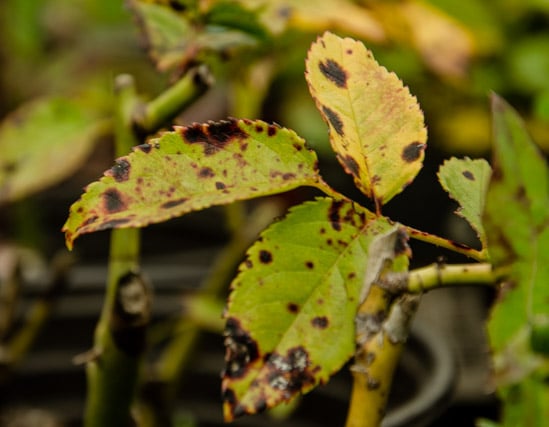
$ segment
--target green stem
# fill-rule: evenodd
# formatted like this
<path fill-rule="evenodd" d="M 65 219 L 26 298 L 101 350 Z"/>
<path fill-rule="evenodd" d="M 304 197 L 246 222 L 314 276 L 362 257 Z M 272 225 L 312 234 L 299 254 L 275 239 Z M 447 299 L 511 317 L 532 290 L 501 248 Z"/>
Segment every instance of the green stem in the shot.
<path fill-rule="evenodd" d="M 67 274 L 74 261 L 73 257 L 65 252 L 62 252 L 54 257 L 52 264 L 52 277 L 47 290 L 43 296 L 32 304 L 26 312 L 23 324 L 6 342 L 3 349 L 3 357 L 7 360 L 2 360 L 0 364 L 7 363 L 9 370 L 13 370 L 22 360 L 32 346 L 41 330 L 50 318 L 51 314 L 54 309 L 60 295 L 62 295 L 67 285 Z M 10 279 L 14 281 L 13 286 L 18 286 L 19 276 L 18 272 L 14 272 L 15 276 Z M 4 372 L 0 372 L 0 384 L 4 380 L 3 376 Z M 9 327 L 11 322 L 8 316 L 6 320 Z M 2 285 L 9 286 L 9 282 Z"/>
<path fill-rule="evenodd" d="M 451 251 L 465 255 L 480 262 L 487 261 L 488 257 L 487 250 L 484 248 L 480 251 L 459 243 L 454 242 L 451 240 L 444 238 L 406 226 L 404 226 L 409 236 L 417 240 L 422 241 L 451 250 Z"/>
<path fill-rule="evenodd" d="M 136 127 L 141 133 L 146 135 L 154 132 L 167 123 L 168 123 L 203 94 L 213 83 L 213 78 L 208 69 L 204 64 L 188 71 L 183 78 L 179 80 L 155 99 L 143 105 L 134 111 L 134 119 Z"/>
<path fill-rule="evenodd" d="M 85 427 L 127 426 L 130 419 L 130 409 L 137 386 L 144 344 L 145 331 L 150 315 L 150 297 L 147 285 L 138 274 L 138 263 L 140 247 L 140 236 L 139 229 L 113 229 L 111 237 L 106 295 L 101 315 L 95 331 L 94 348 L 87 363 L 88 392 L 84 420 Z M 115 127 L 115 153 L 117 157 L 126 154 L 130 148 L 138 143 L 132 129 L 132 117 L 137 101 L 133 77 L 126 75 L 116 78 L 118 105 Z"/>
<path fill-rule="evenodd" d="M 443 287 L 468 286 L 495 286 L 498 278 L 502 277 L 504 272 L 493 270 L 491 264 L 486 263 L 472 264 L 453 264 L 435 263 L 428 266 L 413 270 L 407 273 L 389 273 L 380 279 L 380 286 L 387 290 L 393 294 L 398 294 L 405 293 L 418 294 Z"/>
<path fill-rule="evenodd" d="M 84 422 L 85 427 L 114 426 L 128 425 L 130 418 L 130 409 L 137 385 L 144 343 L 145 330 L 150 314 L 150 307 L 148 289 L 146 285 L 136 272 L 138 267 L 139 239 L 139 229 L 115 229 L 111 235 L 111 244 L 106 297 L 100 319 L 96 328 L 93 358 L 87 362 L 88 392 Z"/>
<path fill-rule="evenodd" d="M 273 217 L 280 212 L 280 208 L 269 203 L 262 203 L 249 217 L 245 212 L 245 205 L 241 203 L 235 203 L 225 207 L 228 228 L 232 234 L 231 241 L 220 253 L 201 287 L 203 294 L 210 298 L 217 298 L 225 291 L 228 281 L 234 272 L 234 268 L 242 258 L 242 255 L 256 237 L 258 232 L 271 222 Z M 268 60 L 251 66 L 231 82 L 231 115 L 237 117 L 255 117 L 260 114 L 261 104 L 269 86 L 272 66 Z M 157 365 L 157 373 L 159 380 L 166 383 L 168 399 L 172 399 L 178 386 L 174 379 L 180 378 L 198 338 L 200 333 L 200 327 L 188 318 L 183 318 L 179 323 L 176 330 L 185 332 L 174 337 L 163 353 Z"/>
<path fill-rule="evenodd" d="M 259 231 L 269 224 L 276 215 L 281 213 L 280 207 L 275 203 L 263 202 L 247 218 L 246 227 L 240 227 L 233 236 L 230 243 L 221 251 L 201 287 L 204 298 L 217 299 L 226 290 L 227 282 L 232 275 L 235 267 L 241 259 L 244 252 L 256 238 Z M 176 328 L 179 334 L 173 338 L 162 354 L 156 367 L 157 376 L 160 381 L 166 383 L 167 398 L 172 400 L 178 387 L 176 379 L 180 377 L 187 364 L 200 333 L 200 327 L 186 316 L 179 323 Z M 221 311 L 215 316 L 220 319 Z M 201 323 L 206 322 L 202 318 Z"/>

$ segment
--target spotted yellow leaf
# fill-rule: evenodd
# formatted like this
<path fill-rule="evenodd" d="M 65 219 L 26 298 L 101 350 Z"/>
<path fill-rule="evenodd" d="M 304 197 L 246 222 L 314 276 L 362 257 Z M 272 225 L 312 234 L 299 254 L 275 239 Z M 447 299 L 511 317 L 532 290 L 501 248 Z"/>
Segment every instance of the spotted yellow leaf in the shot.
<path fill-rule="evenodd" d="M 338 159 L 348 173 L 352 175 L 357 186 L 363 193 L 374 200 L 378 208 L 404 189 L 414 178 L 422 167 L 427 137 L 423 114 L 415 98 L 393 72 L 388 71 L 377 63 L 372 54 L 362 43 L 349 38 L 342 38 L 327 32 L 312 45 L 306 63 L 306 76 L 310 91 L 322 116 L 329 126 L 330 141 Z"/>
<path fill-rule="evenodd" d="M 321 179 L 318 172 L 316 155 L 305 146 L 305 142 L 292 131 L 260 121 L 230 119 L 225 121 L 196 124 L 175 129 L 134 148 L 132 153 L 117 160 L 115 165 L 99 180 L 90 184 L 80 199 L 72 205 L 69 217 L 63 229 L 68 247 L 72 247 L 74 239 L 83 234 L 111 228 L 130 227 L 141 227 L 212 206 L 283 192 L 305 185 L 316 186 Z"/>

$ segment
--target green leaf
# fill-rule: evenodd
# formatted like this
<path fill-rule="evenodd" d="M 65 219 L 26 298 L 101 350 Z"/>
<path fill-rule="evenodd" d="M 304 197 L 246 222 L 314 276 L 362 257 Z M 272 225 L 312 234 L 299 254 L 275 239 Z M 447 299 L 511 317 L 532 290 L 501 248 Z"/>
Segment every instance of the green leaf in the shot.
<path fill-rule="evenodd" d="M 482 214 L 484 210 L 485 201 L 491 172 L 490 166 L 486 160 L 482 159 L 472 160 L 468 158 L 460 159 L 452 158 L 442 164 L 437 175 L 444 190 L 448 192 L 451 198 L 458 202 L 460 206 L 456 213 L 466 219 L 476 232 L 484 248 L 486 245 L 486 238 L 482 222 Z"/>
<path fill-rule="evenodd" d="M 359 305 L 388 259 L 393 259 L 397 245 L 399 226 L 391 224 L 384 218 L 374 219 L 372 213 L 349 202 L 324 198 L 294 207 L 285 218 L 269 227 L 250 249 L 237 277 L 233 283 L 227 311 L 226 341 L 227 359 L 223 382 L 224 412 L 227 421 L 244 414 L 251 414 L 274 406 L 327 381 L 353 355 L 355 348 L 355 334 L 354 319 Z"/>
<path fill-rule="evenodd" d="M 549 309 L 549 226 L 549 173 L 543 157 L 531 140 L 517 113 L 501 99 L 494 95 L 492 101 L 494 128 L 494 147 L 493 172 L 487 195 L 484 222 L 492 262 L 495 268 L 502 268 L 509 273 L 507 279 L 502 285 L 488 325 L 489 336 L 494 355 L 495 379 L 505 403 L 504 426 L 518 425 L 512 421 L 516 413 L 536 415 L 536 420 L 527 425 L 542 426 L 549 417 L 548 388 L 539 372 L 547 358 L 540 354 L 536 337 L 532 335 L 532 330 L 542 331 Z M 545 397 L 539 401 L 539 390 L 543 390 Z M 534 399 L 531 390 L 538 390 Z"/>
<path fill-rule="evenodd" d="M 239 5 L 216 2 L 208 14 L 201 16 L 199 12 L 190 6 L 189 11 L 181 12 L 167 5 L 151 3 L 141 0 L 131 0 L 129 4 L 137 16 L 146 40 L 151 58 L 160 71 L 172 70 L 181 67 L 195 59 L 199 54 L 205 51 L 214 52 L 225 54 L 232 48 L 255 46 L 265 35 L 259 22 L 253 20 L 253 13 L 242 9 Z M 228 23 L 233 19 L 234 28 L 221 26 Z M 235 19 L 240 10 L 241 22 Z"/>
<path fill-rule="evenodd" d="M 17 200 L 55 184 L 76 172 L 88 156 L 99 133 L 103 128 L 104 123 L 99 120 L 95 113 L 76 101 L 58 98 L 38 100 L 25 104 L 5 118 L 0 127 L 0 203 Z"/>
<path fill-rule="evenodd" d="M 427 136 L 422 113 L 416 99 L 395 75 L 378 64 L 363 44 L 349 38 L 342 39 L 330 33 L 326 33 L 311 46 L 306 63 L 306 75 L 310 91 L 322 116 L 329 126 L 330 140 L 340 162 L 348 173 L 352 175 L 358 188 L 378 204 L 384 204 L 401 191 L 414 179 L 422 166 Z"/>
<path fill-rule="evenodd" d="M 72 247 L 73 240 L 82 234 L 115 227 L 139 227 L 162 221 L 211 206 L 287 191 L 300 186 L 317 185 L 320 180 L 315 153 L 306 148 L 304 141 L 292 131 L 260 121 L 231 119 L 227 121 L 213 122 L 178 128 L 135 148 L 132 153 L 117 160 L 116 164 L 99 180 L 89 185 L 84 195 L 71 208 L 70 215 L 64 227 L 68 248 Z"/>

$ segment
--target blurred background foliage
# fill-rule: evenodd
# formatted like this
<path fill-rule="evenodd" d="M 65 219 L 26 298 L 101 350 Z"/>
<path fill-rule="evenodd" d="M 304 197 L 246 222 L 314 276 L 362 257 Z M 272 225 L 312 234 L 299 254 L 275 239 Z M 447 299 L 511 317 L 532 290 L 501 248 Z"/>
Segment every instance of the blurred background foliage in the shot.
<path fill-rule="evenodd" d="M 392 0 L 324 0 L 314 4 L 300 0 L 125 0 L 107 1 L 85 0 L 4 0 L 0 13 L 0 114 L 5 117 L 0 132 L 0 203 L 12 201 L 71 176 L 87 159 L 95 142 L 109 135 L 113 82 L 116 75 L 126 72 L 135 75 L 140 92 L 153 98 L 195 63 L 207 63 L 212 69 L 217 82 L 209 94 L 179 120 L 183 124 L 193 120 L 216 120 L 228 115 L 273 120 L 298 132 L 322 155 L 331 156 L 326 129 L 308 93 L 303 75 L 305 54 L 310 43 L 326 29 L 361 39 L 373 52 L 379 62 L 395 72 L 411 88 L 425 112 L 431 150 L 439 151 L 443 156 L 456 155 L 484 156 L 489 153 L 491 136 L 488 95 L 493 90 L 515 106 L 526 120 L 533 137 L 545 150 L 549 149 L 549 0 Z M 17 195 L 6 196 L 15 186 L 8 182 L 25 151 L 46 152 L 48 144 L 38 149 L 31 143 L 39 138 L 33 136 L 17 141 L 17 130 L 24 124 L 49 134 L 43 120 L 68 124 L 62 108 L 52 109 L 50 101 L 59 103 L 59 98 L 68 99 L 79 113 L 73 115 L 103 121 L 80 139 L 60 127 L 50 137 L 56 140 L 59 169 L 52 180 L 39 180 Z M 35 161 L 30 175 L 50 174 L 55 157 L 51 152 L 43 170 L 37 170 Z M 76 147 L 70 144 L 87 144 L 88 148 L 65 160 L 62 155 Z M 37 115 L 36 98 L 51 108 L 49 115 Z M 92 179 L 103 170 L 105 163 L 100 163 Z M 61 143 L 58 134 L 72 135 Z"/>

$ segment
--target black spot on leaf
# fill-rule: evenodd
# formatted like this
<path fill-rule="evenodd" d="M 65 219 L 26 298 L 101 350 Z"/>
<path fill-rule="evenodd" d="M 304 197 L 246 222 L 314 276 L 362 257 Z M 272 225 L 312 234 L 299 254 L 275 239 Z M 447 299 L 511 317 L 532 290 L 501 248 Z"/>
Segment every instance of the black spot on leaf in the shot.
<path fill-rule="evenodd" d="M 126 205 L 123 200 L 123 196 L 116 188 L 112 188 L 105 191 L 103 195 L 104 206 L 105 210 L 109 213 L 114 213 L 122 211 L 126 209 Z"/>
<path fill-rule="evenodd" d="M 349 155 L 347 155 L 341 159 L 344 165 L 348 172 L 349 172 L 355 176 L 359 176 L 359 168 L 358 164 L 354 158 Z"/>
<path fill-rule="evenodd" d="M 145 143 L 134 147 L 134 150 L 139 150 L 147 154 L 152 150 L 152 145 Z"/>
<path fill-rule="evenodd" d="M 268 136 L 273 137 L 275 135 L 276 135 L 278 129 L 277 126 L 273 125 L 269 125 L 268 128 Z"/>
<path fill-rule="evenodd" d="M 320 329 L 324 329 L 328 327 L 329 323 L 328 317 L 324 316 L 316 316 L 318 317 L 314 317 L 311 321 L 312 326 Z"/>
<path fill-rule="evenodd" d="M 322 110 L 324 114 L 333 128 L 340 136 L 344 136 L 344 126 L 338 114 L 329 108 L 325 106 L 322 106 Z"/>
<path fill-rule="evenodd" d="M 344 204 L 344 202 L 340 200 L 334 200 L 329 208 L 328 217 L 333 229 L 337 231 L 341 231 L 342 227 L 341 226 L 341 218 L 340 211 Z"/>
<path fill-rule="evenodd" d="M 215 174 L 213 170 L 209 167 L 202 167 L 199 172 L 198 174 L 200 178 L 210 178 L 214 176 L 215 176 Z"/>
<path fill-rule="evenodd" d="M 181 135 L 186 142 L 191 144 L 198 143 L 202 145 L 204 150 L 204 155 L 213 155 L 222 149 L 234 139 L 244 139 L 249 135 L 239 127 L 236 120 L 231 119 L 218 122 L 211 122 L 206 125 L 196 124 L 180 129 Z"/>
<path fill-rule="evenodd" d="M 326 78 L 334 83 L 337 87 L 341 88 L 345 88 L 347 85 L 347 72 L 335 61 L 331 59 L 328 59 L 324 62 L 319 62 L 319 68 L 321 72 Z"/>
<path fill-rule="evenodd" d="M 164 203 L 161 206 L 162 209 L 169 209 L 180 205 L 184 203 L 189 199 L 187 198 L 178 198 L 180 199 L 171 200 Z"/>
<path fill-rule="evenodd" d="M 259 350 L 256 341 L 252 339 L 248 332 L 243 329 L 239 321 L 235 318 L 231 318 L 227 319 L 224 335 L 224 340 L 226 352 L 225 357 L 226 362 L 224 376 L 231 378 L 240 378 L 245 375 L 249 365 L 259 358 Z"/>
<path fill-rule="evenodd" d="M 290 313 L 294 314 L 298 313 L 299 309 L 299 305 L 295 303 L 291 302 L 287 304 L 287 308 Z"/>
<path fill-rule="evenodd" d="M 314 263 L 311 261 L 307 261 L 306 263 L 305 261 L 305 266 L 309 269 L 313 269 L 314 267 Z"/>
<path fill-rule="evenodd" d="M 116 164 L 109 170 L 108 175 L 112 176 L 117 182 L 123 182 L 128 180 L 130 175 L 131 166 L 127 159 L 123 158 L 116 160 Z"/>
<path fill-rule="evenodd" d="M 406 162 L 409 163 L 416 161 L 420 158 L 422 153 L 426 146 L 424 143 L 414 142 L 409 144 L 403 149 L 401 158 Z"/>
<path fill-rule="evenodd" d="M 272 262 L 273 259 L 272 254 L 272 253 L 266 250 L 261 250 L 259 253 L 259 258 L 260 262 L 264 264 L 268 264 Z"/>
<path fill-rule="evenodd" d="M 471 171 L 467 170 L 466 170 L 462 172 L 462 175 L 467 179 L 473 181 L 475 180 L 475 178 Z"/>
<path fill-rule="evenodd" d="M 302 389 L 315 383 L 314 369 L 311 369 L 308 352 L 301 346 L 297 346 L 288 350 L 285 356 L 274 352 L 267 361 L 265 368 L 269 371 L 267 378 L 270 387 L 280 393 L 285 400 L 289 400 L 294 394 L 299 393 Z"/>
<path fill-rule="evenodd" d="M 226 189 L 226 185 L 222 182 L 218 181 L 215 183 L 216 189 L 221 190 L 222 190 Z"/>

